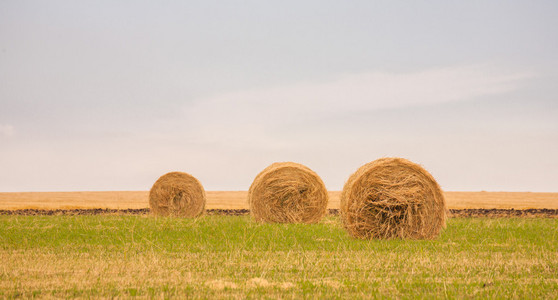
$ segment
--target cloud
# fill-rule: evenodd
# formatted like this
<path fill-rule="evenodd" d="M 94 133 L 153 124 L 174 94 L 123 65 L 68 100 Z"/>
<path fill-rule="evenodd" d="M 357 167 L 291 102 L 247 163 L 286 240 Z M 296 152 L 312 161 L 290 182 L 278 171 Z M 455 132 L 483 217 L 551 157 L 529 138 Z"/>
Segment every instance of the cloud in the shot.
<path fill-rule="evenodd" d="M 188 124 L 207 140 L 243 143 L 270 144 L 278 143 L 266 134 L 269 130 L 288 123 L 310 124 L 313 119 L 330 117 L 342 114 L 346 115 L 355 112 L 440 104 L 449 102 L 474 100 L 481 96 L 502 94 L 516 90 L 528 79 L 535 75 L 527 72 L 511 72 L 488 65 L 473 65 L 441 68 L 409 73 L 370 72 L 344 75 L 326 82 L 314 82 L 226 93 L 207 98 L 201 98 L 194 104 L 184 108 Z"/>
<path fill-rule="evenodd" d="M 11 125 L 6 125 L 0 124 L 0 137 L 10 137 L 14 135 L 14 127 Z"/>

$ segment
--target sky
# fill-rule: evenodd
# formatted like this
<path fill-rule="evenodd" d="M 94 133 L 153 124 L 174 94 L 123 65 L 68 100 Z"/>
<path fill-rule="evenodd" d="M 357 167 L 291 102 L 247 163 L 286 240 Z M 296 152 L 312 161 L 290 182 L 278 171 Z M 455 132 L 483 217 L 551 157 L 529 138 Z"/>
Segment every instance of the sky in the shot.
<path fill-rule="evenodd" d="M 0 192 L 49 191 L 149 190 L 158 177 L 170 171 L 184 171 L 198 178 L 207 190 L 247 190 L 256 175 L 274 161 L 293 161 L 306 165 L 320 175 L 329 190 L 340 190 L 348 177 L 362 165 L 382 157 L 404 157 L 424 166 L 446 191 L 513 191 L 558 192 L 558 1 L 546 1 L 209 1 L 77 1 L 1 0 L 0 5 Z"/>

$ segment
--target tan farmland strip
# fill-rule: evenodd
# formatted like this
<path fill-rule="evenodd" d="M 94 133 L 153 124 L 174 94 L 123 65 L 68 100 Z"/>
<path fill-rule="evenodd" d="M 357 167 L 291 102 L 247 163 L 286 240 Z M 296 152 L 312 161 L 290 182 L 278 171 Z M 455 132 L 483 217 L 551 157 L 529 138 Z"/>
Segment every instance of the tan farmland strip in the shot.
<path fill-rule="evenodd" d="M 113 192 L 30 192 L 0 193 L 0 209 L 7 210 L 32 208 L 37 209 L 63 209 L 86 208 L 135 209 L 148 207 L 148 191 L 115 191 Z M 503 192 L 445 192 L 448 208 L 453 209 L 476 208 L 498 208 L 507 209 L 512 208 L 516 209 L 541 208 L 558 209 L 558 193 Z M 207 209 L 244 209 L 249 208 L 246 201 L 247 191 L 207 191 Z M 329 192 L 330 196 L 329 208 L 339 208 L 339 191 Z"/>

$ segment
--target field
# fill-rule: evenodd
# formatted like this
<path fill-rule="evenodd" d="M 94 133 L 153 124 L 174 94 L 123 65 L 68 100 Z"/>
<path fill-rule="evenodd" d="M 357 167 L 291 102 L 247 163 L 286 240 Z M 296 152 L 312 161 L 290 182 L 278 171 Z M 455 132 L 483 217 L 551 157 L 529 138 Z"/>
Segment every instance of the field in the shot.
<path fill-rule="evenodd" d="M 209 298 L 278 298 L 363 298 L 404 297 L 557 298 L 558 283 L 558 219 L 486 218 L 452 218 L 439 239 L 431 241 L 380 240 L 370 241 L 355 240 L 347 236 L 336 217 L 331 216 L 315 225 L 279 224 L 257 224 L 247 216 L 205 216 L 196 220 L 131 216 L 0 216 L 0 297 L 127 297 L 131 296 Z"/>
<path fill-rule="evenodd" d="M 86 208 L 133 209 L 148 208 L 148 191 L 114 191 L 112 192 L 33 192 L 11 193 L 0 193 L 0 210 L 25 209 L 63 209 Z M 444 192 L 449 209 L 481 208 L 488 209 L 494 208 L 501 209 L 527 209 L 531 208 L 540 209 L 558 209 L 558 193 L 503 192 Z M 248 209 L 246 191 L 207 191 L 207 209 Z M 330 194 L 329 208 L 339 208 L 339 198 L 340 192 L 333 190 Z"/>
<path fill-rule="evenodd" d="M 558 298 L 558 218 L 449 218 L 447 227 L 438 239 L 425 241 L 389 240 L 362 241 L 350 238 L 341 226 L 339 217 L 330 215 L 317 224 L 257 224 L 248 216 L 206 215 L 198 219 L 158 218 L 148 215 L 84 215 L 29 216 L 0 215 L 0 298 L 100 297 L 217 298 L 452 298 L 476 297 L 483 298 Z M 148 207 L 147 192 L 127 192 L 0 193 L 0 210 L 37 209 L 66 209 L 83 208 L 140 209 Z M 558 193 L 523 193 L 445 192 L 449 209 L 475 208 L 558 209 Z M 207 209 L 247 209 L 246 192 L 208 192 Z M 339 208 L 339 192 L 330 192 L 330 208 Z"/>

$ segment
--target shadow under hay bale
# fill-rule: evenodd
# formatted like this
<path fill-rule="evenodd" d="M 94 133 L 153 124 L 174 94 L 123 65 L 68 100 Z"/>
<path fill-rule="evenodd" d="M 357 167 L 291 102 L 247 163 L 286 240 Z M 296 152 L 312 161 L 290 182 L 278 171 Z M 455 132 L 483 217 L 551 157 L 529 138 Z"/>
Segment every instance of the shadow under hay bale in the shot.
<path fill-rule="evenodd" d="M 320 177 L 310 169 L 300 164 L 291 162 L 279 162 L 269 166 L 256 176 L 248 192 L 248 200 L 251 213 L 255 220 L 260 222 L 281 223 L 316 223 L 325 215 L 328 202 L 328 194 L 324 184 Z"/>
<path fill-rule="evenodd" d="M 341 203 L 340 208 L 343 224 L 350 235 L 356 238 L 367 239 L 379 238 L 386 239 L 393 238 L 432 239 L 438 236 L 446 221 L 446 211 L 445 200 L 441 189 L 431 174 L 419 165 L 402 158 L 382 158 L 360 167 L 347 181 L 341 194 Z"/>
<path fill-rule="evenodd" d="M 181 172 L 170 172 L 160 177 L 154 184 L 149 193 L 149 203 L 151 212 L 155 215 L 162 216 L 196 217 L 202 214 L 204 210 L 206 201 L 206 196 L 204 188 L 198 180 L 189 174 Z"/>

